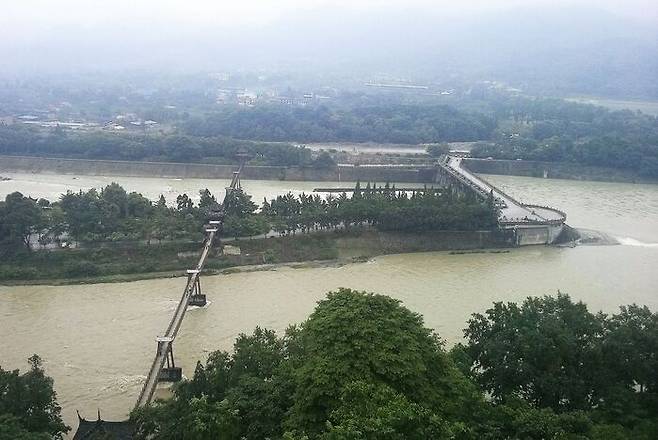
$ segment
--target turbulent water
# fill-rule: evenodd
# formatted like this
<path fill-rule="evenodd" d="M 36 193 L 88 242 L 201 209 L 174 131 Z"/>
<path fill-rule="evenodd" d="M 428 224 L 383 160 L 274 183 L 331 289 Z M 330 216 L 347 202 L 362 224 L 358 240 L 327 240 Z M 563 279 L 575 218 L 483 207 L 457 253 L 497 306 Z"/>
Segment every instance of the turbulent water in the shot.
<path fill-rule="evenodd" d="M 639 303 L 658 309 L 658 186 L 549 180 L 501 176 L 486 176 L 491 182 L 524 201 L 558 207 L 567 212 L 570 225 L 600 231 L 618 240 L 619 246 L 579 246 L 574 248 L 530 247 L 503 253 L 464 254 L 426 253 L 385 256 L 363 264 L 309 269 L 285 269 L 202 278 L 203 287 L 211 302 L 206 308 L 189 310 L 173 351 L 184 372 L 190 375 L 196 362 L 213 349 L 229 349 L 239 332 L 250 332 L 257 325 L 283 331 L 289 324 L 304 320 L 327 291 L 341 286 L 378 292 L 400 299 L 407 307 L 423 315 L 426 323 L 451 344 L 459 340 L 470 313 L 484 311 L 494 300 L 518 301 L 529 295 L 551 294 L 560 290 L 586 302 L 594 310 L 615 311 L 620 304 Z M 95 417 L 97 407 L 106 419 L 124 418 L 134 403 L 155 349 L 154 337 L 164 331 L 185 283 L 183 278 L 100 285 L 0 287 L 0 364 L 4 368 L 26 368 L 26 358 L 36 351 L 45 359 L 48 373 L 53 376 L 66 421 L 76 427 L 76 409 L 88 417 Z M 54 196 L 64 190 L 102 185 L 114 181 L 152 197 L 166 191 L 174 197 L 179 192 L 195 193 L 201 186 L 219 192 L 227 181 L 81 177 L 46 175 L 13 175 L 14 181 L 0 182 L 0 195 L 16 190 L 35 196 Z M 255 200 L 291 189 L 302 191 L 328 183 L 250 182 L 243 183 L 246 190 L 255 194 Z"/>

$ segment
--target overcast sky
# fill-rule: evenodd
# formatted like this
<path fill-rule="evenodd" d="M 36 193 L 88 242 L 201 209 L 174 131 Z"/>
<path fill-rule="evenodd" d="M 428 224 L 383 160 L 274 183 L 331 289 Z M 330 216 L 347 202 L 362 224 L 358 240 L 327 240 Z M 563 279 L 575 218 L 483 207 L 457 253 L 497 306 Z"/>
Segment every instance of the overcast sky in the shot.
<path fill-rule="evenodd" d="M 37 71 L 45 65 L 99 65 L 103 61 L 140 61 L 136 54 L 154 58 L 173 57 L 175 53 L 189 55 L 196 51 L 196 60 L 214 57 L 225 59 L 261 48 L 262 53 L 305 51 L 310 52 L 313 44 L 320 43 L 316 51 L 326 50 L 332 43 L 345 45 L 348 51 L 359 44 L 360 37 L 370 37 L 367 30 L 377 34 L 395 43 L 396 33 L 402 38 L 416 30 L 416 22 L 426 30 L 453 25 L 460 19 L 497 13 L 509 18 L 517 11 L 549 10 L 556 13 L 573 9 L 580 12 L 562 15 L 572 21 L 570 27 L 577 28 L 581 19 L 586 19 L 590 11 L 609 15 L 608 23 L 614 23 L 615 18 L 636 20 L 649 29 L 658 29 L 658 1 L 654 0 L 339 0 L 41 0 L 6 0 L 0 8 L 0 71 L 16 66 L 26 65 Z M 301 49 L 297 48 L 307 38 L 312 41 Z M 344 34 L 351 34 L 350 39 L 340 40 Z M 502 28 L 499 33 L 504 36 L 509 28 Z M 327 41 L 318 41 L 323 33 Z M 491 26 L 496 26 L 496 20 L 491 20 Z"/>
<path fill-rule="evenodd" d="M 132 28 L 134 24 L 163 23 L 179 26 L 217 26 L 232 28 L 248 25 L 266 25 L 297 14 L 324 13 L 328 10 L 335 12 L 342 10 L 373 15 L 392 9 L 417 9 L 446 14 L 457 15 L 496 9 L 526 8 L 534 6 L 558 8 L 575 5 L 607 10 L 612 12 L 645 20 L 658 20 L 658 1 L 651 0 L 458 0 L 240 0 L 56 0 L 18 0 L 3 2 L 0 15 L 0 32 L 5 39 L 18 35 L 41 36 L 52 29 L 67 25 L 78 29 L 110 24 Z"/>

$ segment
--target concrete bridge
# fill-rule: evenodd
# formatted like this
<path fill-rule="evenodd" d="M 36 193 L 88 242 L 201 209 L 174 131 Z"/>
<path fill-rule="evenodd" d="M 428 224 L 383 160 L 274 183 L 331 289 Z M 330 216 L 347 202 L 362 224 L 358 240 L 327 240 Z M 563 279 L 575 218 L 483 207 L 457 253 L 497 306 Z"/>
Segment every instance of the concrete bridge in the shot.
<path fill-rule="evenodd" d="M 511 229 L 515 231 L 516 245 L 550 244 L 555 242 L 563 230 L 566 219 L 566 214 L 558 209 L 538 205 L 524 204 L 470 171 L 463 165 L 464 157 L 453 155 L 446 155 L 437 165 L 435 181 L 445 185 L 457 185 L 461 191 L 469 191 L 475 193 L 479 198 L 486 199 L 493 197 L 495 204 L 499 211 L 498 223 L 503 229 Z"/>

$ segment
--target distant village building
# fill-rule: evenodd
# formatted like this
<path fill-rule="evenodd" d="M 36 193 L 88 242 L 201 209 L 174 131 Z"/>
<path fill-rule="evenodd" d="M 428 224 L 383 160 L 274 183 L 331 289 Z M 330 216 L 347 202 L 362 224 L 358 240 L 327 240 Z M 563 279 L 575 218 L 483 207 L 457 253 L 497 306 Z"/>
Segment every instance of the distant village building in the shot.
<path fill-rule="evenodd" d="M 237 104 L 239 105 L 253 107 L 256 103 L 258 98 L 256 94 L 252 93 L 242 93 L 237 95 L 236 100 L 237 98 Z"/>

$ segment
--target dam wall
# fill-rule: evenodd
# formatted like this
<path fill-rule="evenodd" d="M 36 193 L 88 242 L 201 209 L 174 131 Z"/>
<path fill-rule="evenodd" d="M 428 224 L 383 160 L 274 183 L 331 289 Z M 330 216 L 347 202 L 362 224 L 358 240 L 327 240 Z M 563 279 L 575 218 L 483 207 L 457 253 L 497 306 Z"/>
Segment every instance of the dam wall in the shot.
<path fill-rule="evenodd" d="M 604 167 L 588 166 L 571 163 L 515 160 L 496 160 L 468 158 L 463 161 L 463 166 L 474 173 L 533 177 L 575 180 L 598 181 L 636 183 L 658 183 L 658 179 L 642 177 L 633 171 L 616 169 Z"/>
<path fill-rule="evenodd" d="M 224 165 L 183 163 L 97 160 L 32 157 L 22 156 L 0 156 L 0 172 L 54 173 L 60 174 L 143 177 L 230 179 L 237 168 L 235 165 Z M 358 180 L 376 182 L 423 183 L 433 183 L 436 170 L 432 167 L 400 166 L 339 166 L 327 168 L 267 166 L 245 166 L 241 175 L 242 179 L 264 180 L 353 182 Z"/>
<path fill-rule="evenodd" d="M 517 246 L 536 245 L 545 245 L 554 244 L 564 228 L 564 224 L 548 224 L 546 225 L 522 225 L 518 226 L 513 229 L 515 236 Z"/>

